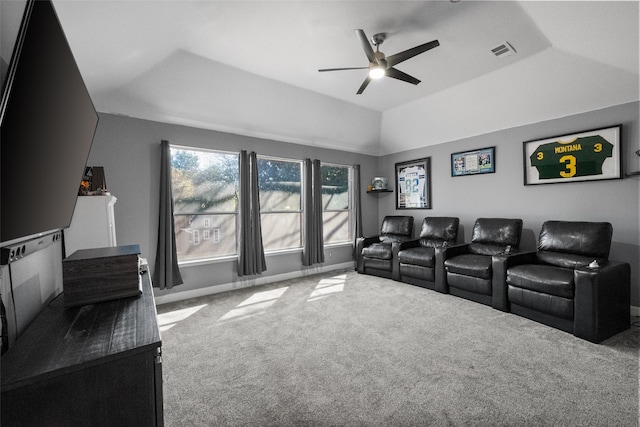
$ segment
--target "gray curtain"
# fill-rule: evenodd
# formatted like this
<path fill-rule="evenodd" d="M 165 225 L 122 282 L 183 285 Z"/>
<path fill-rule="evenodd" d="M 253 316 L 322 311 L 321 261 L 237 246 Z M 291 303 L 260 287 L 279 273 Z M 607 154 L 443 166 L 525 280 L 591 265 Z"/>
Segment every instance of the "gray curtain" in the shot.
<path fill-rule="evenodd" d="M 172 190 L 170 160 L 170 147 L 168 141 L 162 140 L 161 145 L 160 186 L 159 221 L 158 236 L 156 257 L 153 278 L 153 285 L 162 289 L 169 289 L 174 286 L 182 284 L 183 282 L 178 265 L 175 236 L 174 227 Z"/>
<path fill-rule="evenodd" d="M 248 154 L 243 150 L 240 154 L 239 162 L 240 178 L 240 204 L 239 209 L 240 213 L 238 271 L 238 276 L 255 275 L 267 270 L 262 239 L 260 215 L 257 158 L 255 151 Z"/>
<path fill-rule="evenodd" d="M 325 262 L 324 261 L 323 220 L 322 187 L 322 183 L 321 164 L 319 160 L 304 159 L 304 165 L 304 226 L 303 265 L 308 266 Z"/>
<path fill-rule="evenodd" d="M 361 192 L 361 180 L 360 165 L 353 165 L 353 181 L 352 185 L 353 193 L 353 206 L 355 217 L 355 226 L 353 240 L 353 254 L 355 258 L 356 245 L 356 241 L 359 237 L 363 237 L 362 224 Z"/>

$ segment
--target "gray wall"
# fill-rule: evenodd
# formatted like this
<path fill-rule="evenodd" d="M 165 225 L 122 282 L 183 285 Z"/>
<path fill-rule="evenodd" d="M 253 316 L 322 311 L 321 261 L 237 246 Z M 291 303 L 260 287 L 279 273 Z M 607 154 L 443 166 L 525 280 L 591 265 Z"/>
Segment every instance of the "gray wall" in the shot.
<path fill-rule="evenodd" d="M 164 139 L 173 144 L 238 152 L 242 150 L 255 151 L 259 154 L 293 159 L 316 158 L 326 162 L 347 165 L 360 164 L 365 189 L 369 176 L 377 175 L 377 158 L 372 156 L 249 137 L 214 131 L 162 123 L 108 114 L 100 114 L 100 120 L 88 162 L 89 166 L 104 166 L 107 187 L 116 198 L 115 215 L 117 241 L 119 245 L 140 244 L 142 254 L 153 268 L 157 241 L 160 141 Z M 156 296 L 238 282 L 236 260 L 185 267 L 181 270 L 185 283 L 169 291 L 156 291 Z M 307 270 L 301 263 L 301 251 L 283 254 L 267 256 L 267 270 L 262 277 Z M 369 197 L 366 193 L 362 196 L 363 210 L 368 213 L 363 220 L 365 232 L 371 234 L 377 229 L 377 200 Z M 331 257 L 325 252 L 326 265 L 339 264 L 352 261 L 352 246 L 330 247 Z"/>
<path fill-rule="evenodd" d="M 418 225 L 425 216 L 458 216 L 461 222 L 461 241 L 469 241 L 475 219 L 481 217 L 507 217 L 523 219 L 524 225 L 522 248 L 534 250 L 542 223 L 546 220 L 608 221 L 612 223 L 614 231 L 610 259 L 631 263 L 632 273 L 632 306 L 640 306 L 639 262 L 640 258 L 640 227 L 639 210 L 640 176 L 608 181 L 565 183 L 529 186 L 523 186 L 523 141 L 531 140 L 622 124 L 623 172 L 640 171 L 640 158 L 634 152 L 640 148 L 639 127 L 639 103 L 635 102 L 609 108 L 509 129 L 447 143 L 379 157 L 379 171 L 394 183 L 394 163 L 431 156 L 432 172 L 432 210 L 395 210 L 395 193 L 379 195 L 379 222 L 385 215 L 396 214 L 413 215 Z M 491 175 L 451 177 L 450 166 L 450 153 L 488 147 L 496 146 L 496 172 Z"/>
<path fill-rule="evenodd" d="M 340 164 L 361 164 L 363 190 L 373 176 L 388 176 L 393 187 L 394 163 L 430 156 L 432 164 L 432 210 L 395 210 L 395 193 L 362 195 L 365 236 L 376 234 L 382 217 L 389 214 L 411 214 L 418 224 L 426 216 L 458 216 L 461 221 L 460 241 L 468 241 L 474 221 L 479 217 L 516 217 L 524 220 L 523 249 L 534 249 L 541 224 L 549 219 L 598 221 L 610 221 L 614 228 L 611 259 L 630 262 L 632 269 L 632 305 L 640 306 L 639 264 L 640 254 L 640 176 L 616 180 L 532 186 L 523 186 L 522 161 L 522 142 L 529 140 L 619 124 L 623 124 L 623 172 L 640 170 L 640 158 L 633 153 L 639 148 L 639 103 L 631 103 L 592 112 L 524 126 L 381 157 L 325 149 L 149 121 L 102 113 L 88 165 L 104 166 L 109 189 L 119 199 L 115 207 L 118 244 L 140 243 L 143 254 L 153 266 L 156 248 L 159 162 L 159 140 L 166 139 L 175 144 L 233 151 L 254 150 L 259 154 L 298 159 L 307 157 Z M 157 291 L 158 296 L 238 282 L 235 261 L 191 266 L 181 269 L 186 283 L 169 291 Z M 496 173 L 479 176 L 451 177 L 449 164 L 451 152 L 487 147 L 496 146 Z M 267 276 L 307 270 L 301 264 L 300 251 L 267 257 Z M 351 247 L 332 248 L 332 258 L 326 257 L 327 265 L 351 262 Z"/>

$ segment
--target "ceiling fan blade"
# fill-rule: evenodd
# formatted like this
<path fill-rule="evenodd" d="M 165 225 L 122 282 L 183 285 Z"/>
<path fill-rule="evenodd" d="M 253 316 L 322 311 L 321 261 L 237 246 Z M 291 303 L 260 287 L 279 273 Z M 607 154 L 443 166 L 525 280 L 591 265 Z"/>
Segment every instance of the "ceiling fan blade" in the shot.
<path fill-rule="evenodd" d="M 368 75 L 367 77 L 362 84 L 359 89 L 357 93 L 357 95 L 358 95 L 362 94 L 368 85 L 371 81 L 371 79 Z"/>
<path fill-rule="evenodd" d="M 334 71 L 351 70 L 367 69 L 370 67 L 349 67 L 345 68 L 338 68 L 322 69 L 317 70 L 320 72 Z"/>
<path fill-rule="evenodd" d="M 389 77 L 404 81 L 415 85 L 419 84 L 421 81 L 401 71 L 394 68 L 390 68 L 386 70 L 386 76 Z"/>
<path fill-rule="evenodd" d="M 433 40 L 433 41 L 426 43 L 404 51 L 387 57 L 386 60 L 390 68 L 400 63 L 417 55 L 439 46 L 439 40 Z"/>
<path fill-rule="evenodd" d="M 370 63 L 371 62 L 376 62 L 375 54 L 371 45 L 368 40 L 367 36 L 366 35 L 362 29 L 356 29 L 355 31 L 359 38 L 361 42 L 361 44 Z"/>

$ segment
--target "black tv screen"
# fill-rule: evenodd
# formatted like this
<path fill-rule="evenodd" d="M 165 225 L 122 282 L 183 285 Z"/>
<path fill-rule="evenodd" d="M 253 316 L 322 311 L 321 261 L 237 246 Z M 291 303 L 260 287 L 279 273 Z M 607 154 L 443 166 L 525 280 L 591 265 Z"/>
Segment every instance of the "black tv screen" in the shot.
<path fill-rule="evenodd" d="M 1 153 L 0 186 L 0 245 L 70 226 L 80 185 L 98 121 L 98 117 L 51 1 L 30 0 L 27 4 L 4 84 L 0 108 L 1 131 L 0 138 Z"/>

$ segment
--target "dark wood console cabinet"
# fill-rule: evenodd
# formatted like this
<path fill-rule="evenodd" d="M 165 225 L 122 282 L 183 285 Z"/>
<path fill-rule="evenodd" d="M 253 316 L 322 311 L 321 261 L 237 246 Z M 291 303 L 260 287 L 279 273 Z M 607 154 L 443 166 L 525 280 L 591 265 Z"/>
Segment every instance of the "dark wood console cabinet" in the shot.
<path fill-rule="evenodd" d="M 35 320 L 1 360 L 1 423 L 2 427 L 17 426 L 163 426 L 163 410 L 161 342 L 153 293 L 148 273 L 142 275 L 143 295 L 67 309 L 63 308 L 63 295 L 58 296 Z"/>

